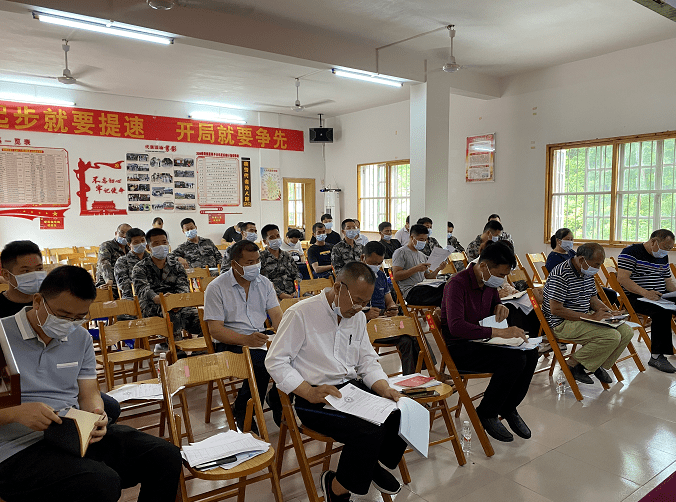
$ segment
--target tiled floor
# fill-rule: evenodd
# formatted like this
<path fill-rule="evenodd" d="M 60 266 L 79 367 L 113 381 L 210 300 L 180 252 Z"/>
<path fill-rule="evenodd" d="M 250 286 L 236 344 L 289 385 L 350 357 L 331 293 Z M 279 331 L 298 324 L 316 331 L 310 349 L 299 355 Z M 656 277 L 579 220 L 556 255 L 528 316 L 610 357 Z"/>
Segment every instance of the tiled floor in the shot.
<path fill-rule="evenodd" d="M 557 395 L 547 372 L 535 375 L 528 395 L 520 408 L 520 413 L 533 432 L 532 440 L 517 438 L 510 444 L 492 440 L 495 456 L 487 458 L 476 440 L 467 465 L 459 467 L 449 442 L 431 448 L 428 460 L 413 453 L 406 455 L 412 481 L 396 498 L 396 502 L 481 502 L 485 501 L 508 502 L 593 502 L 616 501 L 636 502 L 676 469 L 676 378 L 648 367 L 644 373 L 639 372 L 630 359 L 619 364 L 625 379 L 604 392 L 600 384 L 580 387 L 585 399 L 578 403 L 570 391 L 562 396 Z M 189 398 L 194 433 L 199 440 L 226 426 L 223 414 L 217 414 L 208 425 L 203 423 L 204 389 L 190 389 Z M 281 484 L 285 501 L 304 502 L 308 500 L 301 479 L 299 475 L 284 479 Z M 273 500 L 268 482 L 264 482 L 247 489 L 247 500 L 253 502 Z M 643 361 L 647 362 L 649 355 L 644 344 L 634 341 Z M 269 416 L 268 423 L 272 442 L 276 444 L 278 430 Z M 123 501 L 136 500 L 137 488 L 124 491 Z M 485 382 L 473 381 L 470 393 L 480 391 Z M 386 370 L 392 371 L 393 357 L 383 360 Z M 434 430 L 442 431 L 442 421 L 436 421 Z M 284 462 L 293 463 L 295 458 L 291 452 Z M 318 467 L 313 470 L 317 482 L 320 471 Z M 378 494 L 370 493 L 370 499 L 377 499 Z M 458 430 L 464 417 L 457 419 Z"/>

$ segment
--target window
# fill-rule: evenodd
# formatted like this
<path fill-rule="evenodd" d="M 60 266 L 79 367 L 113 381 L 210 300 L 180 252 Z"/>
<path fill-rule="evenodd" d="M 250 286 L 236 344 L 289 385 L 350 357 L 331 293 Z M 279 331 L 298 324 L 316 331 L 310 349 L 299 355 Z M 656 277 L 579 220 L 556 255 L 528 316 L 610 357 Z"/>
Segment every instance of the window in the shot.
<path fill-rule="evenodd" d="M 675 229 L 676 225 L 676 165 L 674 152 L 676 140 L 676 133 L 663 133 L 650 135 L 617 138 L 568 144 L 548 145 L 547 186 L 547 216 L 545 224 L 545 242 L 558 228 L 567 227 L 573 231 L 576 240 L 601 242 L 605 244 L 622 246 L 628 242 L 642 242 L 648 240 L 652 231 L 661 228 Z"/>
<path fill-rule="evenodd" d="M 287 184 L 288 195 L 287 193 L 288 214 L 287 221 L 287 227 L 298 228 L 304 228 L 303 213 L 303 203 L 304 197 L 303 195 L 304 187 L 302 183 L 297 183 L 291 182 Z"/>
<path fill-rule="evenodd" d="M 379 224 L 384 221 L 391 221 L 393 229 L 398 229 L 403 227 L 410 210 L 410 160 L 358 165 L 358 217 L 363 231 L 377 232 Z"/>

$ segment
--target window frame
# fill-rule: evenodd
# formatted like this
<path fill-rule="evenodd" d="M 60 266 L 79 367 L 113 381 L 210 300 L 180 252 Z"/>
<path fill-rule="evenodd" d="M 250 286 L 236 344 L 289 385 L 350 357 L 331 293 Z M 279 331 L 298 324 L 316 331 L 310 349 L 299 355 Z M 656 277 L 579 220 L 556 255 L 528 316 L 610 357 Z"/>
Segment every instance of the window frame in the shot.
<path fill-rule="evenodd" d="M 379 197 L 362 197 L 361 178 L 361 168 L 364 166 L 373 166 L 386 165 L 386 196 L 384 196 L 386 211 L 385 221 L 391 221 L 391 208 L 392 200 L 397 199 L 401 200 L 405 197 L 393 197 L 391 194 L 391 167 L 401 165 L 409 165 L 409 174 L 410 172 L 410 159 L 402 159 L 404 160 L 385 161 L 371 162 L 359 164 L 357 166 L 357 219 L 362 222 L 361 200 L 366 199 L 382 199 Z M 363 230 L 366 232 L 378 232 L 377 228 L 374 230 Z M 408 198 L 410 204 L 410 193 Z M 410 177 L 409 179 L 409 188 L 410 186 Z"/>
<path fill-rule="evenodd" d="M 612 145 L 612 166 L 610 198 L 611 202 L 610 215 L 610 238 L 606 240 L 596 240 L 576 238 L 576 242 L 597 242 L 607 247 L 622 248 L 635 243 L 635 241 L 625 241 L 616 239 L 617 231 L 617 222 L 618 192 L 627 192 L 619 189 L 620 153 L 620 146 L 627 143 L 639 142 L 656 141 L 676 138 L 676 131 L 663 131 L 665 132 L 614 137 L 562 143 L 548 144 L 546 148 L 545 204 L 544 235 L 544 243 L 551 243 L 551 225 L 553 218 L 554 159 L 556 151 L 564 149 L 596 147 Z"/>

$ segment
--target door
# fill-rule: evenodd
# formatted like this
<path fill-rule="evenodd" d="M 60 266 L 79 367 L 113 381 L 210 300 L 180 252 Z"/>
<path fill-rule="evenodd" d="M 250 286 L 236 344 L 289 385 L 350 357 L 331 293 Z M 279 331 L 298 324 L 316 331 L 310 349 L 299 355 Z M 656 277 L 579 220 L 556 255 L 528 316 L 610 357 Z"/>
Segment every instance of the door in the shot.
<path fill-rule="evenodd" d="M 316 222 L 315 217 L 315 180 L 306 178 L 283 178 L 284 189 L 283 193 L 284 211 L 284 235 L 291 228 L 296 228 L 305 234 L 305 240 L 310 240 L 312 229 L 312 225 Z"/>

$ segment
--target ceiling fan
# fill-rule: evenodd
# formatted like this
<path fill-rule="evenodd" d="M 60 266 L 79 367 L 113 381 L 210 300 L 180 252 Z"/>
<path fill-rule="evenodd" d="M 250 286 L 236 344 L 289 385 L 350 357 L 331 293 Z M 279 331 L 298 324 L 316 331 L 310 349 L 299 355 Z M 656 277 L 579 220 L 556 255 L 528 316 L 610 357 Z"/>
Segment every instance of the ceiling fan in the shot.
<path fill-rule="evenodd" d="M 293 106 L 288 107 L 288 105 L 279 105 L 266 103 L 256 102 L 254 104 L 272 107 L 281 108 L 289 108 L 293 111 L 298 113 L 303 111 L 308 108 L 315 107 L 320 105 L 329 103 L 333 103 L 335 101 L 329 99 L 315 102 L 310 104 L 302 105 L 299 96 L 300 78 L 295 78 L 296 94 L 296 100 Z"/>
<path fill-rule="evenodd" d="M 453 41 L 456 33 L 454 25 L 449 25 L 445 28 L 447 28 L 449 32 L 450 42 L 450 55 L 449 59 L 447 63 L 443 65 L 442 70 L 448 73 L 453 73 L 467 67 L 457 64 L 456 60 L 453 54 Z"/>

